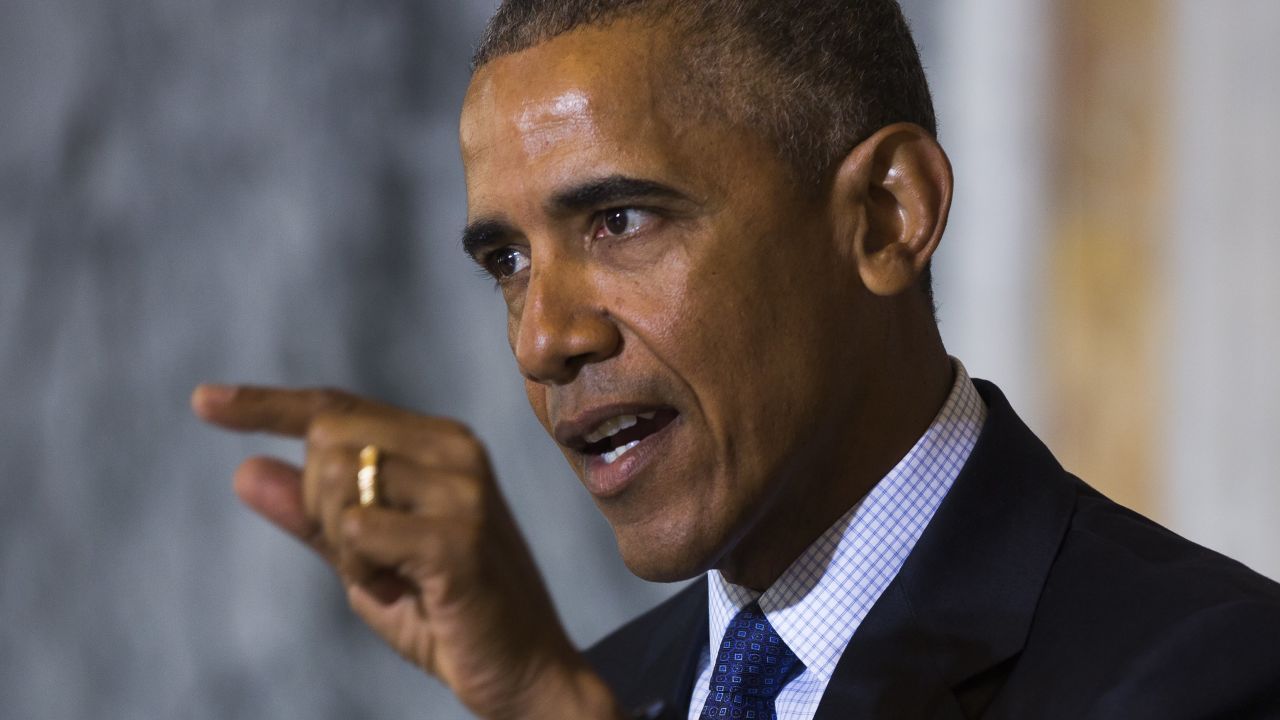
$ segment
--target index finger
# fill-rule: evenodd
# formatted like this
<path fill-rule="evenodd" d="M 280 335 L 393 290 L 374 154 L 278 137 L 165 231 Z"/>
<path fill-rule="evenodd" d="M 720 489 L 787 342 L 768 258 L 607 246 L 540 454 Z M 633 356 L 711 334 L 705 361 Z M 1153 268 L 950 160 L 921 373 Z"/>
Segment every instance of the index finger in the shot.
<path fill-rule="evenodd" d="M 323 388 L 294 389 L 241 385 L 200 384 L 194 391 L 191 400 L 193 410 L 201 419 L 230 430 L 271 433 L 295 437 L 304 437 L 313 418 L 323 413 L 351 411 L 359 407 L 364 402 L 355 395 L 338 390 Z"/>

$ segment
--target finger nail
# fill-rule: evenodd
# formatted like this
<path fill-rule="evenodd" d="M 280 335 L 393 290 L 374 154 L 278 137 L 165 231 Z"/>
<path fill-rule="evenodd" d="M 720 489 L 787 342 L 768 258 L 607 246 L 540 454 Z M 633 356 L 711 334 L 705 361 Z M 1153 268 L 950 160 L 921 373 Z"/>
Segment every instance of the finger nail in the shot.
<path fill-rule="evenodd" d="M 217 403 L 225 403 L 230 401 L 237 392 L 235 386 L 216 384 L 202 384 L 198 386 L 197 390 L 202 400 Z"/>

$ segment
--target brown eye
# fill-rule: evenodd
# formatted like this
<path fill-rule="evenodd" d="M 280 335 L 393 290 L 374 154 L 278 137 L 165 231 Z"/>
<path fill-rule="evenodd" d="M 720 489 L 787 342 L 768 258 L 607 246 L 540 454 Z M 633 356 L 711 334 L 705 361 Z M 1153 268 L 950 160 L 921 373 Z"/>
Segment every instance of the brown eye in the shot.
<path fill-rule="evenodd" d="M 525 254 L 516 248 L 508 247 L 493 252 L 488 258 L 486 263 L 489 271 L 494 277 L 500 280 L 514 275 L 528 267 L 529 262 Z"/>
<path fill-rule="evenodd" d="M 630 211 L 626 209 L 618 209 L 607 211 L 604 216 L 604 224 L 605 228 L 610 234 L 619 235 L 626 233 L 630 224 Z"/>
<path fill-rule="evenodd" d="M 596 239 L 628 236 L 633 235 L 646 229 L 658 218 L 650 211 L 634 208 L 617 208 L 604 211 L 598 217 L 598 225 L 595 234 Z"/>

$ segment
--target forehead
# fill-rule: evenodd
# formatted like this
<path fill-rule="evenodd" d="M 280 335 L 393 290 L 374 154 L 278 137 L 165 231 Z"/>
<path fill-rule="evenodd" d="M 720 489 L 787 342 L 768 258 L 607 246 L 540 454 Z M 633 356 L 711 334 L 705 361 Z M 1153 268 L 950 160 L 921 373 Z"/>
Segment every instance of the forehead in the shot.
<path fill-rule="evenodd" d="M 579 29 L 521 52 L 496 59 L 476 71 L 464 104 L 460 127 L 462 153 L 473 203 L 496 184 L 511 186 L 515 181 L 563 183 L 583 174 L 604 174 L 624 170 L 635 173 L 696 169 L 697 162 L 689 156 L 690 136 L 707 133 L 698 123 L 684 122 L 673 110 L 674 64 L 663 50 L 663 36 L 652 27 L 622 20 L 607 27 Z"/>
<path fill-rule="evenodd" d="M 486 131 L 501 131 L 506 123 L 564 120 L 590 103 L 596 110 L 620 105 L 653 106 L 656 92 L 664 83 L 654 76 L 662 73 L 662 54 L 657 44 L 660 36 L 651 28 L 636 27 L 631 22 L 622 22 L 601 28 L 583 28 L 554 38 L 526 50 L 497 58 L 478 69 L 472 79 L 463 107 L 462 138 L 465 150 L 473 146 Z"/>

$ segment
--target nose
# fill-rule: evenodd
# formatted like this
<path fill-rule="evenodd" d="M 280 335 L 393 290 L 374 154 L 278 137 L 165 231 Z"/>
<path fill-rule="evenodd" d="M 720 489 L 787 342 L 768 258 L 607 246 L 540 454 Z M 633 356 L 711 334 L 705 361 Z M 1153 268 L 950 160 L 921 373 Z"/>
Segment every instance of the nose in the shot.
<path fill-rule="evenodd" d="M 570 259 L 559 263 L 549 263 L 532 269 L 520 316 L 514 319 L 512 347 L 522 374 L 528 379 L 542 384 L 559 385 L 572 382 L 583 366 L 610 358 L 620 350 L 621 335 L 615 322 L 598 298 L 598 293 L 585 278 L 585 272 Z"/>

